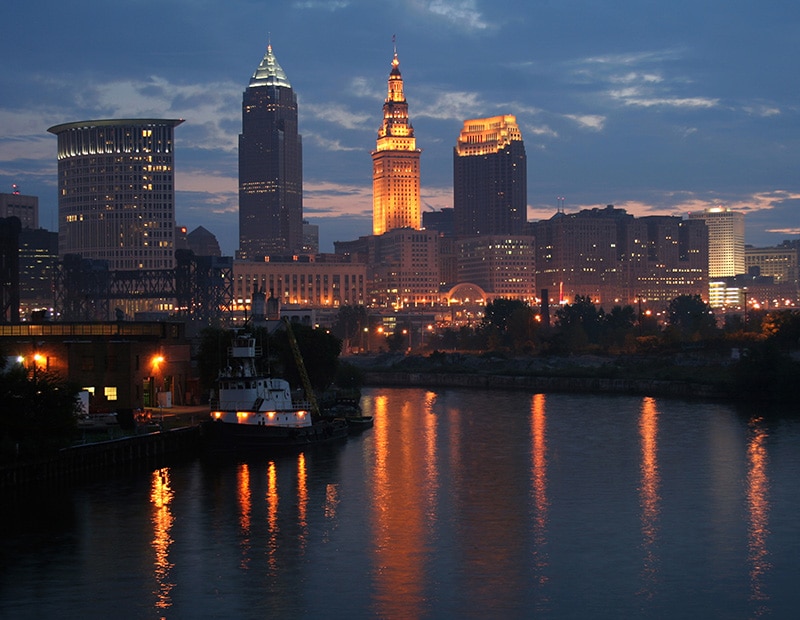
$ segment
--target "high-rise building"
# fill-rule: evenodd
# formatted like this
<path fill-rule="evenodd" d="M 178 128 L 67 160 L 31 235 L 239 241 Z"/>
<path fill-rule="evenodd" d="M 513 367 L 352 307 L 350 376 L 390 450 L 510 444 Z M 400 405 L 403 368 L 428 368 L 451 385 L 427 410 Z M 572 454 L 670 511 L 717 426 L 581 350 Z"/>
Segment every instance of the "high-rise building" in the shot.
<path fill-rule="evenodd" d="M 378 133 L 376 150 L 372 152 L 373 168 L 373 235 L 379 235 L 398 228 L 419 229 L 421 217 L 420 200 L 420 150 L 416 148 L 414 131 L 409 119 L 408 108 L 403 89 L 403 81 L 399 68 L 399 60 L 395 49 L 388 81 L 388 92 L 383 108 L 383 121 Z"/>
<path fill-rule="evenodd" d="M 504 115 L 465 121 L 454 150 L 454 206 L 455 228 L 457 237 L 466 237 L 478 235 L 521 235 L 526 221 L 527 201 L 527 162 L 523 140 L 514 115 Z"/>
<path fill-rule="evenodd" d="M 624 210 L 608 205 L 605 209 L 595 208 L 569 214 L 560 211 L 550 219 L 530 223 L 527 228 L 534 237 L 536 246 L 536 281 L 539 288 L 547 289 L 552 303 L 571 303 L 576 296 L 584 296 L 608 310 L 616 305 L 630 305 L 642 302 L 657 302 L 661 307 L 679 295 L 701 295 L 706 299 L 708 292 L 708 243 L 707 228 L 702 222 L 685 220 L 672 216 L 653 216 L 635 218 Z"/>
<path fill-rule="evenodd" d="M 33 311 L 52 308 L 54 303 L 54 282 L 55 274 L 58 264 L 58 233 L 42 229 L 23 228 L 19 234 L 20 310 L 21 316 L 31 318 Z"/>
<path fill-rule="evenodd" d="M 735 276 L 746 273 L 745 260 L 745 247 L 744 238 L 745 226 L 743 213 L 720 207 L 689 213 L 689 219 L 699 219 L 704 220 L 708 229 L 709 249 L 708 253 L 709 259 L 709 278 L 722 278 Z"/>
<path fill-rule="evenodd" d="M 239 136 L 239 257 L 246 260 L 262 260 L 265 256 L 299 254 L 302 249 L 302 142 L 298 130 L 298 113 L 296 96 L 284 71 L 278 63 L 269 44 L 266 53 L 244 92 L 242 106 L 242 132 Z"/>
<path fill-rule="evenodd" d="M 535 249 L 533 236 L 518 236 L 482 235 L 458 239 L 458 282 L 463 283 L 470 283 L 480 286 L 482 290 L 495 296 L 532 301 L 536 298 L 535 279 Z"/>
<path fill-rule="evenodd" d="M 20 219 L 21 227 L 34 229 L 38 228 L 38 196 L 27 196 L 20 193 L 14 185 L 14 193 L 0 193 L 0 218 L 15 216 Z"/>
<path fill-rule="evenodd" d="M 47 130 L 57 136 L 59 238 L 59 255 L 79 254 L 84 258 L 106 260 L 110 270 L 169 269 L 174 267 L 175 204 L 174 195 L 174 128 L 184 120 L 142 119 L 76 121 L 51 127 Z"/>

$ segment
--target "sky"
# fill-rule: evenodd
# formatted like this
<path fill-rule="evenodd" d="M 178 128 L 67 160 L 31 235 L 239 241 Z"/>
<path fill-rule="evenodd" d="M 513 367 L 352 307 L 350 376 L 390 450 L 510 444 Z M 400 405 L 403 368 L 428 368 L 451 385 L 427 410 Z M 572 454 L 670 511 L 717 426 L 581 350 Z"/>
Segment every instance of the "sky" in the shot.
<path fill-rule="evenodd" d="M 745 212 L 746 243 L 766 247 L 800 237 L 800 4 L 793 0 L 415 0 L 100 0 L 4 2 L 0 11 L 4 27 L 0 48 L 0 190 L 40 196 L 40 226 L 57 231 L 57 180 L 56 139 L 46 128 L 60 123 L 111 118 L 185 118 L 175 130 L 176 223 L 191 230 L 202 225 L 217 236 L 224 255 L 233 255 L 238 245 L 238 143 L 242 94 L 270 42 L 297 95 L 304 154 L 304 218 L 320 227 L 320 251 L 333 252 L 333 242 L 371 234 L 371 155 L 381 121 L 394 38 L 420 157 L 423 212 L 452 207 L 452 152 L 464 120 L 506 114 L 517 116 L 528 156 L 528 220 L 550 219 L 562 201 L 565 212 L 614 204 L 634 215 L 677 215 L 718 206 Z"/>

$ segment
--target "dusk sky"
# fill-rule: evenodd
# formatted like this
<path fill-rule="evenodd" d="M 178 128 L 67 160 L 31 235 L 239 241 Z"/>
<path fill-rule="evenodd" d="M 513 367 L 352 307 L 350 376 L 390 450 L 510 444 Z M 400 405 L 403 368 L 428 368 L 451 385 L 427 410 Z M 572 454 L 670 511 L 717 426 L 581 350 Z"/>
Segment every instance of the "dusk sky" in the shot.
<path fill-rule="evenodd" d="M 40 226 L 57 231 L 56 139 L 46 128 L 60 123 L 111 118 L 183 118 L 185 123 L 176 128 L 176 221 L 192 230 L 201 224 L 216 235 L 226 256 L 238 248 L 238 142 L 242 94 L 270 42 L 297 95 L 304 152 L 304 217 L 320 227 L 321 251 L 333 251 L 333 242 L 371 234 L 371 157 L 382 115 L 394 35 L 421 162 L 423 211 L 452 206 L 452 150 L 465 119 L 505 114 L 516 114 L 528 156 L 528 220 L 548 219 L 556 212 L 561 195 L 567 212 L 613 204 L 635 215 L 677 215 L 717 205 L 746 212 L 746 243 L 764 247 L 800 236 L 800 4 L 793 0 L 746 1 L 726 0 L 491 0 L 125 0 L 4 2 L 0 48 L 0 191 L 10 192 L 16 182 L 23 193 L 40 196 Z"/>

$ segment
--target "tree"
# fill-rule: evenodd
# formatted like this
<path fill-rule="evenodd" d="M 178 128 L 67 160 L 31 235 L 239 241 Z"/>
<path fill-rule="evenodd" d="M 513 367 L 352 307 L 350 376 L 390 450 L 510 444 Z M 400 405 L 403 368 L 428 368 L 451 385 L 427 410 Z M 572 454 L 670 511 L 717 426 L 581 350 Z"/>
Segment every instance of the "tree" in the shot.
<path fill-rule="evenodd" d="M 601 321 L 604 315 L 603 311 L 596 308 L 589 297 L 577 295 L 573 304 L 567 304 L 557 309 L 556 314 L 559 330 L 559 334 L 562 345 L 567 351 L 576 351 L 586 348 L 587 345 L 599 343 L 601 328 Z"/>
<path fill-rule="evenodd" d="M 780 310 L 778 311 L 770 311 L 764 317 L 762 324 L 762 332 L 769 338 L 773 340 L 780 346 L 786 349 L 787 351 L 800 346 L 800 311 L 794 310 Z"/>
<path fill-rule="evenodd" d="M 526 309 L 528 307 L 523 301 L 512 299 L 498 298 L 486 304 L 482 325 L 485 327 L 493 327 L 501 333 L 505 333 L 507 329 L 509 319 L 515 311 Z"/>
<path fill-rule="evenodd" d="M 633 307 L 629 305 L 624 307 L 618 306 L 614 306 L 609 313 L 605 314 L 602 318 L 602 340 L 608 346 L 623 346 L 628 339 L 632 340 L 637 321 L 636 313 Z"/>
<path fill-rule="evenodd" d="M 292 323 L 292 329 L 310 381 L 312 386 L 316 392 L 321 393 L 331 385 L 337 374 L 340 354 L 342 349 L 342 342 L 327 330 L 320 328 L 313 328 L 300 324 Z M 294 388 L 302 387 L 302 381 L 289 343 L 289 339 L 285 328 L 280 328 L 274 332 L 270 341 L 271 352 L 281 369 L 284 377 L 290 384 Z"/>
<path fill-rule="evenodd" d="M 203 389 L 208 390 L 214 387 L 220 370 L 227 362 L 227 349 L 231 345 L 232 334 L 229 330 L 213 327 L 207 327 L 200 332 L 200 341 L 197 358 L 200 382 Z"/>
<path fill-rule="evenodd" d="M 715 319 L 711 308 L 703 301 L 699 295 L 682 295 L 673 299 L 668 306 L 668 319 L 670 327 L 677 331 L 683 338 L 695 339 L 708 336 L 716 329 Z"/>
<path fill-rule="evenodd" d="M 3 404 L 3 410 L 0 416 L 0 459 L 7 460 L 45 456 L 70 445 L 76 426 L 78 409 L 77 386 L 69 384 L 54 373 L 39 371 L 35 377 L 29 377 L 26 369 L 20 365 L 0 374 L 0 400 Z"/>
<path fill-rule="evenodd" d="M 360 342 L 363 328 L 368 327 L 368 318 L 366 310 L 362 304 L 357 306 L 341 306 L 338 311 L 332 327 L 332 333 L 345 342 L 350 344 Z"/>

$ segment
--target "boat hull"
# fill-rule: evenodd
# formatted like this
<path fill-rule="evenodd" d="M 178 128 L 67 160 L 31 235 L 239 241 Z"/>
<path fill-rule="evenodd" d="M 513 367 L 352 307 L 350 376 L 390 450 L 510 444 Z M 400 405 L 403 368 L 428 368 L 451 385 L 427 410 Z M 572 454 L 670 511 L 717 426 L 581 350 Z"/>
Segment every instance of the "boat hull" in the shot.
<path fill-rule="evenodd" d="M 262 426 L 251 424 L 240 424 L 217 421 L 208 421 L 203 424 L 202 433 L 205 447 L 212 452 L 225 452 L 256 451 L 264 453 L 296 451 L 322 444 L 332 443 L 346 439 L 349 433 L 348 425 L 343 421 L 334 420 L 330 421 L 324 420 L 305 427 Z"/>

